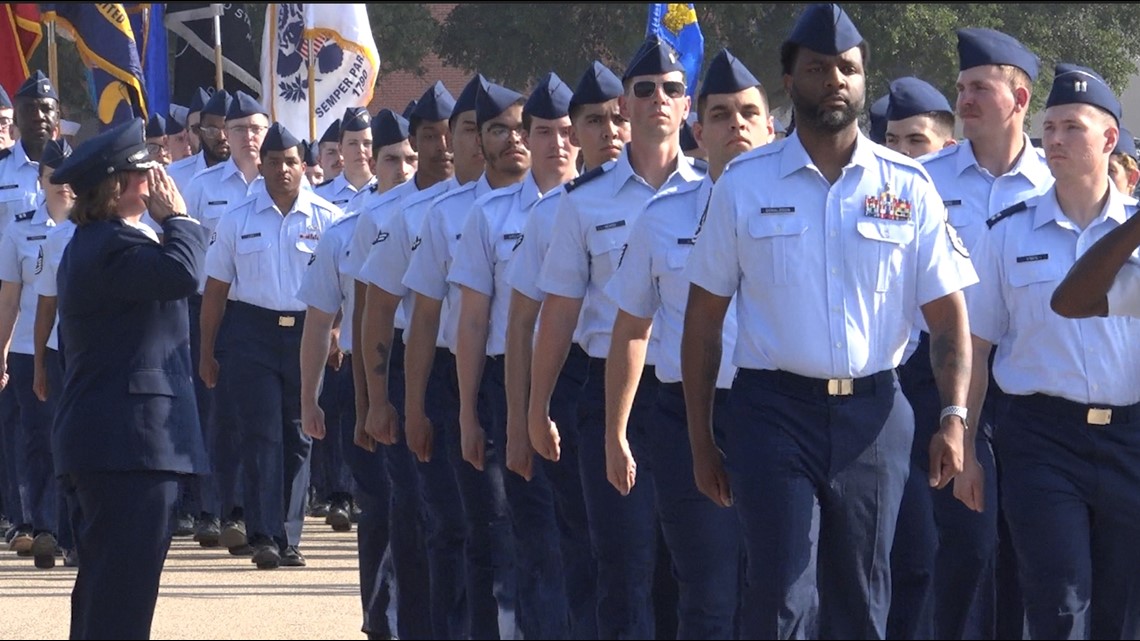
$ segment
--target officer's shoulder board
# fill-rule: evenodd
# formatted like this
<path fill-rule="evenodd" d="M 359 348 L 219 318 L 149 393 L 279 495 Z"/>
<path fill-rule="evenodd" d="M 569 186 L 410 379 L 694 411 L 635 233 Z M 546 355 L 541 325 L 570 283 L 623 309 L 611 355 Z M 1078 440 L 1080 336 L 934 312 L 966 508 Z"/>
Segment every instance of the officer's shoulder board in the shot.
<path fill-rule="evenodd" d="M 991 229 L 998 223 L 1020 212 L 1027 210 L 1030 204 L 1034 204 L 1035 199 L 1028 200 L 1019 202 L 998 212 L 998 213 L 992 216 L 986 221 L 987 227 Z"/>
<path fill-rule="evenodd" d="M 7 158 L 11 156 L 13 152 L 11 148 L 7 148 L 0 151 L 0 162 Z"/>
<path fill-rule="evenodd" d="M 19 213 L 14 216 L 14 222 L 23 222 L 31 220 L 35 213 L 35 210 Z"/>
<path fill-rule="evenodd" d="M 564 189 L 568 193 L 589 182 L 603 175 L 608 171 L 608 167 L 613 167 L 612 163 L 607 163 L 586 172 L 571 180 L 565 184 Z"/>

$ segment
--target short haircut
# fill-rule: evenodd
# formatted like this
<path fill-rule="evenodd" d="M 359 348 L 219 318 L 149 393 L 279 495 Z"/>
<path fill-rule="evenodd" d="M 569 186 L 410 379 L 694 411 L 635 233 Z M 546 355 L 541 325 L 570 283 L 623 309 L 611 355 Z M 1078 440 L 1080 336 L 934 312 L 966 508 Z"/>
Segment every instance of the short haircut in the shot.
<path fill-rule="evenodd" d="M 1003 64 L 998 66 L 1013 92 L 1020 88 L 1024 88 L 1031 91 L 1033 83 L 1028 74 L 1023 70 L 1016 66 Z"/>

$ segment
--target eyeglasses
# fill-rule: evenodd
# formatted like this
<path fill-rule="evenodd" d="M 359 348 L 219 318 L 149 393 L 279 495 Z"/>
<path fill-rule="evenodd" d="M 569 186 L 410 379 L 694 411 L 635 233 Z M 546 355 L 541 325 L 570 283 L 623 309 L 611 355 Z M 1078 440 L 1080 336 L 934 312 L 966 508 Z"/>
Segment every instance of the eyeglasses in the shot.
<path fill-rule="evenodd" d="M 487 128 L 486 135 L 489 137 L 497 139 L 507 139 L 512 133 L 516 134 L 521 138 L 526 130 L 522 125 L 512 128 L 505 125 L 495 124 Z"/>
<path fill-rule="evenodd" d="M 147 149 L 150 154 L 158 154 L 166 151 L 168 147 L 165 145 L 158 143 L 146 143 Z"/>
<path fill-rule="evenodd" d="M 686 87 L 684 83 L 677 81 L 666 81 L 660 84 L 653 81 L 638 81 L 633 84 L 633 92 L 636 97 L 641 98 L 647 98 L 654 95 L 659 85 L 662 87 L 666 96 L 671 99 L 677 99 L 685 95 Z"/>
<path fill-rule="evenodd" d="M 223 129 L 215 126 L 197 126 L 197 133 L 201 136 L 209 138 L 214 138 L 220 135 L 223 131 Z"/>
<path fill-rule="evenodd" d="M 0 127 L 8 127 L 13 126 L 14 122 L 13 118 L 9 117 L 0 117 Z"/>
<path fill-rule="evenodd" d="M 269 128 L 257 125 L 245 125 L 229 126 L 227 125 L 226 129 L 235 135 L 240 136 L 246 136 L 251 134 L 255 136 L 259 136 Z"/>

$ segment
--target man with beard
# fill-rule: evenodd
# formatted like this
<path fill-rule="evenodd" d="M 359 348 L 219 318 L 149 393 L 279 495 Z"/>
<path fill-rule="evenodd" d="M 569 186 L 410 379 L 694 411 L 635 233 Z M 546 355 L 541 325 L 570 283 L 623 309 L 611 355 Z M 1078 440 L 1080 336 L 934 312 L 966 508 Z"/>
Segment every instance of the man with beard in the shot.
<path fill-rule="evenodd" d="M 232 100 L 232 95 L 223 90 L 213 93 L 198 113 L 191 113 L 201 120 L 191 128 L 197 131 L 197 138 L 200 142 L 200 152 L 174 162 L 166 170 L 178 187 L 181 193 L 188 195 L 191 180 L 198 172 L 226 161 L 230 156 L 230 149 L 224 128 L 226 113 Z"/>
<path fill-rule="evenodd" d="M 220 367 L 214 356 L 215 336 L 224 316 L 231 316 L 226 337 L 229 353 L 224 365 L 234 395 L 232 402 L 238 419 L 248 540 L 257 569 L 304 566 L 306 561 L 298 549 L 309 482 L 311 439 L 301 431 L 300 344 L 306 305 L 296 297 L 305 270 L 323 233 L 342 215 L 340 210 L 301 186 L 305 178 L 302 143 L 278 122 L 267 130 L 265 114 L 256 113 L 227 120 L 228 132 L 248 149 L 256 140 L 264 189 L 228 211 L 220 221 L 206 259 L 207 284 L 203 297 L 201 374 L 207 385 L 216 385 Z M 239 92 L 235 105 L 249 97 Z"/>
<path fill-rule="evenodd" d="M 914 417 L 894 375 L 920 307 L 930 327 L 933 370 L 945 405 L 929 450 L 931 486 L 945 487 L 962 468 L 971 350 L 962 288 L 978 281 L 969 262 L 947 229 L 942 201 L 920 165 L 861 136 L 857 120 L 864 108 L 866 43 L 845 12 L 836 5 L 820 4 L 807 7 L 781 48 L 784 87 L 793 101 L 796 131 L 782 143 L 747 152 L 734 160 L 714 187 L 703 229 L 686 267 L 691 285 L 682 343 L 682 372 L 690 433 L 712 434 L 714 387 L 722 355 L 721 326 L 735 294 L 739 331 L 733 361 L 739 369 L 729 400 L 734 420 L 727 430 L 725 451 L 731 500 L 738 510 L 746 545 L 747 570 L 741 638 L 885 638 L 890 590 L 890 550 L 910 460 Z"/>
<path fill-rule="evenodd" d="M 55 89 L 47 78 L 38 70 L 21 85 L 16 93 L 14 102 L 15 124 L 20 133 L 20 139 L 10 148 L 0 152 L 0 233 L 11 222 L 14 215 L 35 207 L 34 200 L 38 191 L 38 163 L 45 144 L 56 136 L 59 125 L 59 99 Z"/>

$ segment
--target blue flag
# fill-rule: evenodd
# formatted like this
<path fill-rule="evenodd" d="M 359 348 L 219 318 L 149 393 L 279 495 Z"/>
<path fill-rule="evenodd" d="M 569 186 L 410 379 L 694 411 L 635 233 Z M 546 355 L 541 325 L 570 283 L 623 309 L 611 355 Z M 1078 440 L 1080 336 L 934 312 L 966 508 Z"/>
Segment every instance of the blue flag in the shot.
<path fill-rule="evenodd" d="M 165 116 L 169 112 L 170 98 L 170 88 L 168 66 L 167 30 L 164 25 L 165 3 L 123 3 L 129 16 L 144 77 L 148 111 Z"/>
<path fill-rule="evenodd" d="M 673 47 L 685 69 L 688 96 L 695 97 L 699 83 L 704 51 L 704 38 L 699 25 L 695 9 L 693 3 L 650 3 L 646 36 L 656 35 Z"/>
<path fill-rule="evenodd" d="M 54 14 L 62 33 L 74 40 L 82 59 L 91 72 L 93 99 L 96 112 L 104 129 L 135 117 L 147 117 L 147 112 L 142 67 L 127 11 L 121 3 L 57 3 L 44 5 L 45 14 Z"/>

